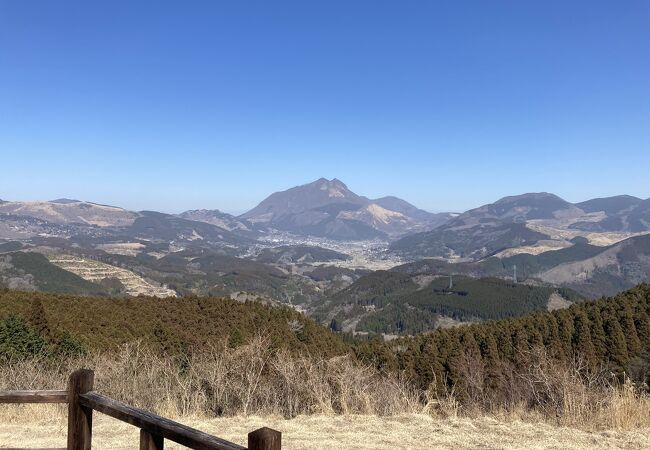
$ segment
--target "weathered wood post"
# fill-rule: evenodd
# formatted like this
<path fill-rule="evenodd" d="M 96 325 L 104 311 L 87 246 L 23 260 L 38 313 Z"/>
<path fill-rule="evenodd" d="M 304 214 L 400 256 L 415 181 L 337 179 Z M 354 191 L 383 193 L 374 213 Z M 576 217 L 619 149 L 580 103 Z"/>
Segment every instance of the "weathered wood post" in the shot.
<path fill-rule="evenodd" d="M 281 433 L 275 430 L 265 427 L 263 427 L 248 434 L 248 450 L 281 450 Z"/>
<path fill-rule="evenodd" d="M 141 428 L 140 433 L 140 450 L 163 450 L 164 446 L 164 438 L 159 435 L 155 435 L 148 432 Z"/>
<path fill-rule="evenodd" d="M 81 369 L 72 373 L 69 379 L 68 390 L 68 433 L 67 450 L 91 450 L 92 422 L 92 409 L 82 406 L 79 401 L 79 396 L 93 390 L 94 374 L 93 370 Z"/>

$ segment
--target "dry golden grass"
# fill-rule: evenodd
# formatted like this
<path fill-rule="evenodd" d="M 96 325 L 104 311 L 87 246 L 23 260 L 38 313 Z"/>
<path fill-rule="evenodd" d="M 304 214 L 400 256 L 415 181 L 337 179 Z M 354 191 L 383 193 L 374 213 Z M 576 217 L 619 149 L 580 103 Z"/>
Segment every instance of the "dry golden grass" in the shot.
<path fill-rule="evenodd" d="M 261 417 L 257 416 L 210 419 L 191 417 L 181 419 L 183 423 L 245 446 L 247 433 L 262 426 L 269 426 L 283 432 L 283 448 L 288 450 L 329 448 L 338 449 L 473 449 L 477 448 L 496 449 L 650 449 L 650 428 L 631 431 L 610 431 L 592 432 L 540 423 L 532 423 L 513 420 L 500 420 L 490 417 L 466 418 L 438 418 L 423 414 L 403 414 L 394 416 L 380 417 L 373 415 L 315 415 L 284 419 L 274 416 Z M 13 422 L 4 422 L 0 429 L 0 448 L 14 445 L 38 447 L 64 446 L 66 437 L 65 419 L 63 414 L 52 414 L 53 407 L 39 406 L 40 410 L 49 412 L 49 418 L 39 413 L 29 419 L 22 413 L 15 415 Z M 94 417 L 93 448 L 117 450 L 138 448 L 138 429 L 97 413 Z M 165 448 L 172 449 L 183 448 L 167 442 Z"/>
<path fill-rule="evenodd" d="M 106 395 L 158 413 L 235 442 L 244 443 L 247 433 L 261 426 L 270 426 L 283 432 L 286 449 L 327 448 L 375 449 L 413 448 L 650 448 L 650 396 L 628 382 L 621 386 L 603 384 L 584 377 L 579 364 L 564 368 L 541 354 L 522 377 L 509 405 L 495 405 L 483 400 L 478 390 L 472 408 L 459 402 L 454 389 L 442 394 L 438 391 L 420 392 L 399 377 L 382 374 L 347 357 L 323 359 L 271 351 L 263 338 L 248 345 L 234 349 L 223 346 L 205 350 L 182 362 L 152 353 L 136 345 L 126 346 L 116 353 L 91 355 L 68 361 L 36 360 L 18 361 L 0 365 L 0 389 L 41 389 L 64 388 L 69 373 L 77 367 L 90 367 L 96 372 L 95 389 Z M 0 446 L 56 447 L 65 443 L 66 408 L 50 405 L 0 405 Z M 135 448 L 139 430 L 96 413 L 94 448 L 118 449 Z"/>

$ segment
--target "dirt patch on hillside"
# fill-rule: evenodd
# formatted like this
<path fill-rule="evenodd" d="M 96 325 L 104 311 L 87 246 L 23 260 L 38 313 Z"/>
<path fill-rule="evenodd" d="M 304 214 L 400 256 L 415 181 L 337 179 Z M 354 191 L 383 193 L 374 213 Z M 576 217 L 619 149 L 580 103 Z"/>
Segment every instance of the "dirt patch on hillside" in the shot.
<path fill-rule="evenodd" d="M 549 298 L 547 305 L 547 310 L 550 311 L 567 308 L 573 304 L 573 303 L 567 300 L 563 297 L 557 292 L 554 292 Z"/>

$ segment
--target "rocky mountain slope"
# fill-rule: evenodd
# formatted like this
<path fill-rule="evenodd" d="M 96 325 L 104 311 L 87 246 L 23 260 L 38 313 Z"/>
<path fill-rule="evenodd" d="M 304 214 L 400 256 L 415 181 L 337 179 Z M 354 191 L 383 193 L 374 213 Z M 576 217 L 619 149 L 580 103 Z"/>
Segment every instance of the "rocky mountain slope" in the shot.
<path fill-rule="evenodd" d="M 349 240 L 371 239 L 379 237 L 397 236 L 424 229 L 430 229 L 442 223 L 449 218 L 449 214 L 431 214 L 417 208 L 405 201 L 394 197 L 386 197 L 376 200 L 370 200 L 351 191 L 344 183 L 337 179 L 329 180 L 322 178 L 314 182 L 272 194 L 253 209 L 239 217 L 253 223 L 258 226 L 269 227 L 294 233 Z"/>

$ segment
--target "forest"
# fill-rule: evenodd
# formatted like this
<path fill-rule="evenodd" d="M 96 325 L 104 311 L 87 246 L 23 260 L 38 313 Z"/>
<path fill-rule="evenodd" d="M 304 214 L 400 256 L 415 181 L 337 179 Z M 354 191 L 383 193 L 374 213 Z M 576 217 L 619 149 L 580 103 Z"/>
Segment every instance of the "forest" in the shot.
<path fill-rule="evenodd" d="M 487 401 L 494 404 L 505 404 L 514 393 L 513 389 L 523 388 L 525 384 L 521 374 L 545 362 L 549 367 L 575 367 L 581 374 L 616 384 L 628 379 L 647 390 L 650 385 L 650 285 L 644 284 L 612 297 L 573 305 L 569 308 L 550 312 L 539 312 L 523 317 L 450 328 L 384 343 L 375 341 L 361 343 L 355 347 L 357 357 L 387 371 L 398 371 L 417 383 L 422 390 L 434 386 L 440 393 L 452 388 L 462 401 Z"/>
<path fill-rule="evenodd" d="M 463 322 L 504 319 L 546 310 L 551 294 L 557 294 L 567 301 L 574 302 L 584 301 L 584 297 L 571 289 L 518 283 L 496 278 L 474 278 L 456 275 L 450 280 L 449 276 L 436 276 L 387 271 L 378 271 L 361 277 L 350 286 L 317 303 L 313 316 L 322 322 L 333 312 L 340 311 L 334 317 L 336 323 L 340 323 L 351 316 L 357 315 L 359 319 L 355 330 L 376 333 L 407 335 L 433 331 L 440 315 Z"/>
<path fill-rule="evenodd" d="M 224 370 L 222 364 L 247 367 L 243 373 L 255 373 L 255 386 L 267 386 L 255 399 L 261 412 L 271 410 L 287 416 L 315 411 L 393 413 L 401 408 L 429 407 L 487 411 L 520 409 L 542 412 L 546 417 L 584 419 L 586 412 L 567 411 L 567 395 L 606 416 L 601 398 L 614 403 L 626 392 L 635 407 L 647 408 L 650 382 L 650 285 L 644 284 L 614 297 L 574 304 L 566 309 L 446 329 L 384 342 L 379 334 L 359 338 L 324 327 L 283 305 L 197 297 L 160 299 L 144 297 L 112 299 L 23 292 L 5 289 L 0 290 L 0 358 L 7 373 L 26 373 L 24 382 L 45 379 L 51 385 L 64 379 L 67 368 L 87 364 L 109 372 L 104 378 L 117 397 L 125 395 L 119 380 L 110 378 L 121 370 L 129 371 L 136 358 L 143 367 L 155 366 L 167 376 L 201 399 L 200 413 L 239 414 L 246 401 L 227 396 L 206 410 L 205 399 L 211 399 L 214 386 L 197 374 Z M 229 370 L 223 374 L 251 397 L 250 379 Z M 152 397 L 141 401 L 143 406 L 158 409 Z M 303 386 L 319 386 L 320 391 L 305 390 Z M 327 403 L 319 396 L 327 392 Z M 173 402 L 183 400 L 170 394 Z M 353 384 L 359 392 L 348 391 Z M 247 366 L 257 361 L 254 370 Z M 336 397 L 345 391 L 345 399 Z"/>

